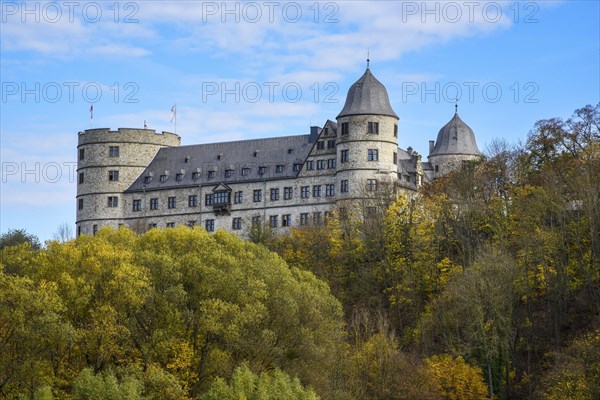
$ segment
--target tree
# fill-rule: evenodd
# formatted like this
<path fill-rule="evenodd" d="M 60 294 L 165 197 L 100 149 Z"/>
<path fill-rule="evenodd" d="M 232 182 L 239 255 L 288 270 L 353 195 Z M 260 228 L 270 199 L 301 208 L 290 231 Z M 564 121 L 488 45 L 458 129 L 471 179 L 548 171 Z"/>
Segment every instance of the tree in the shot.
<path fill-rule="evenodd" d="M 27 233 L 24 229 L 9 229 L 9 231 L 1 235 L 0 236 L 0 250 L 4 249 L 5 247 L 21 245 L 22 244 L 27 244 L 34 250 L 39 250 L 41 246 L 39 239 L 35 235 Z"/>
<path fill-rule="evenodd" d="M 435 355 L 425 360 L 428 372 L 433 380 L 436 390 L 443 399 L 448 400 L 480 400 L 486 398 L 488 394 L 488 389 L 484 383 L 480 368 L 472 366 L 466 363 L 463 358 L 459 356 L 454 358 L 446 353 L 441 355 Z"/>
<path fill-rule="evenodd" d="M 208 391 L 203 395 L 199 397 L 199 400 L 236 400 L 240 399 L 255 400 L 278 400 L 282 399 L 291 400 L 318 400 L 319 398 L 312 390 L 303 388 L 298 379 L 293 379 L 288 375 L 278 369 L 270 372 L 263 372 L 259 375 L 252 372 L 247 364 L 243 364 L 236 368 L 229 384 L 228 384 L 221 378 L 214 381 Z"/>
<path fill-rule="evenodd" d="M 53 239 L 62 243 L 66 242 L 74 238 L 73 230 L 71 225 L 65 222 L 58 227 L 56 232 L 53 235 Z"/>

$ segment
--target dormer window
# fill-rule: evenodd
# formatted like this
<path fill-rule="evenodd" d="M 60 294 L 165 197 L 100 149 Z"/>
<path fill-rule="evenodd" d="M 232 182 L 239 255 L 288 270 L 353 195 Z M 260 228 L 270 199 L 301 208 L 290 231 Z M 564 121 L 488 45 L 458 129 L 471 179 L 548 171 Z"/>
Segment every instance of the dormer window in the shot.
<path fill-rule="evenodd" d="M 144 178 L 144 182 L 145 184 L 149 184 L 152 180 L 152 176 L 145 176 Z"/>
<path fill-rule="evenodd" d="M 208 171 L 208 179 L 213 179 L 215 176 L 215 171 Z"/>
<path fill-rule="evenodd" d="M 283 173 L 284 171 L 284 165 L 277 165 L 276 168 L 275 172 L 278 173 Z"/>
<path fill-rule="evenodd" d="M 368 122 L 368 129 L 367 133 L 372 134 L 379 134 L 379 123 L 377 122 Z"/>
<path fill-rule="evenodd" d="M 259 152 L 258 150 L 255 150 L 253 154 L 254 157 L 257 157 Z"/>
<path fill-rule="evenodd" d="M 217 159 L 220 160 L 222 159 L 223 153 L 221 153 L 217 155 Z"/>
<path fill-rule="evenodd" d="M 186 156 L 184 162 L 187 163 L 189 162 L 190 158 L 189 156 Z"/>
<path fill-rule="evenodd" d="M 192 180 L 198 180 L 199 178 L 199 172 L 195 172 L 197 171 L 193 172 L 192 173 Z"/>
<path fill-rule="evenodd" d="M 328 128 L 324 128 L 324 129 L 323 132 L 324 130 L 324 135 L 328 135 Z"/>
<path fill-rule="evenodd" d="M 328 140 L 327 143 L 327 148 L 330 149 L 334 149 L 335 147 L 335 140 Z"/>
<path fill-rule="evenodd" d="M 262 175 L 266 173 L 267 167 L 265 166 L 260 166 L 258 171 L 259 175 Z"/>
<path fill-rule="evenodd" d="M 317 144 L 317 150 L 323 150 L 325 147 L 325 142 L 323 141 L 318 141 Z"/>
<path fill-rule="evenodd" d="M 232 174 L 233 176 L 233 171 L 232 169 L 229 169 L 225 170 L 225 178 L 231 178 Z"/>
<path fill-rule="evenodd" d="M 161 174 L 159 179 L 161 183 L 163 183 L 167 181 L 167 175 L 165 174 L 162 175 Z"/>
<path fill-rule="evenodd" d="M 178 181 L 178 182 L 182 180 L 183 178 L 183 173 L 177 173 L 176 176 L 176 181 Z"/>
<path fill-rule="evenodd" d="M 291 148 L 290 148 L 287 150 L 288 154 L 292 154 L 293 153 L 293 149 Z"/>
<path fill-rule="evenodd" d="M 248 167 L 243 167 L 241 171 L 242 176 L 246 176 L 249 175 L 250 172 L 250 168 Z"/>
<path fill-rule="evenodd" d="M 302 164 L 298 163 L 294 163 L 293 166 L 293 171 L 295 172 L 299 172 L 301 170 Z"/>

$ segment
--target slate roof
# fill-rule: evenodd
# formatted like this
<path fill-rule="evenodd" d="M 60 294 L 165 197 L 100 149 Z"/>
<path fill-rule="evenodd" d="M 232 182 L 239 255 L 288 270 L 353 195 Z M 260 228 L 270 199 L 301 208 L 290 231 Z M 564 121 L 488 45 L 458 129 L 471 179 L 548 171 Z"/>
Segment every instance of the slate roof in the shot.
<path fill-rule="evenodd" d="M 437 155 L 481 155 L 477 146 L 473 130 L 465 123 L 461 120 L 457 113 L 455 113 L 452 119 L 443 127 L 439 131 L 433 150 L 430 152 L 429 157 Z"/>
<path fill-rule="evenodd" d="M 223 183 L 248 182 L 274 179 L 295 178 L 299 173 L 293 169 L 293 164 L 303 164 L 313 145 L 309 140 L 309 135 L 292 136 L 183 146 L 166 148 L 161 148 L 145 170 L 125 192 L 147 190 L 164 189 L 181 187 Z M 248 175 L 242 175 L 242 168 L 250 168 Z M 258 169 L 266 166 L 264 173 L 260 174 Z M 167 175 L 163 183 L 160 179 L 160 175 Z M 279 172 L 277 166 L 282 166 L 283 170 Z M 146 181 L 147 177 L 151 177 L 150 182 Z M 210 177 L 209 171 L 214 171 Z"/>
<path fill-rule="evenodd" d="M 391 107 L 387 91 L 384 85 L 373 76 L 368 67 L 362 77 L 351 86 L 348 92 L 344 106 L 337 118 L 353 115 L 383 115 L 398 118 L 398 117 Z"/>

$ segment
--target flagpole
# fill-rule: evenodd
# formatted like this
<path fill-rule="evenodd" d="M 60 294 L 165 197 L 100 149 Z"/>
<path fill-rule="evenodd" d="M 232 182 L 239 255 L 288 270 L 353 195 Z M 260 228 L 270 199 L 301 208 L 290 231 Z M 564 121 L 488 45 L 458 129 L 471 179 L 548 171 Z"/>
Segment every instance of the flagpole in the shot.
<path fill-rule="evenodd" d="M 91 104 L 90 107 L 90 129 L 93 129 L 93 104 Z"/>

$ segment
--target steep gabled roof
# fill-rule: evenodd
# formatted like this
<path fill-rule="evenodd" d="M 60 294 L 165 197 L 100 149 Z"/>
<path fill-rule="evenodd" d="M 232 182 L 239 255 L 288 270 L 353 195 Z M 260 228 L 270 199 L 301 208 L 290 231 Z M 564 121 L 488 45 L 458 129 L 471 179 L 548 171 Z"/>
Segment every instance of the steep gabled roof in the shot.
<path fill-rule="evenodd" d="M 297 176 L 299 172 L 293 170 L 293 164 L 303 164 L 312 146 L 309 142 L 309 135 L 300 135 L 261 139 L 194 145 L 168 148 L 161 148 L 145 170 L 126 191 L 134 191 L 175 188 L 180 187 L 210 184 L 229 183 L 275 179 L 292 178 Z M 249 168 L 248 175 L 242 175 L 242 168 Z M 160 182 L 160 175 L 167 175 L 166 182 Z M 260 174 L 259 167 L 266 167 L 265 173 Z M 151 176 L 150 182 L 146 182 L 147 176 Z M 209 177 L 209 171 L 213 171 L 212 176 Z M 279 172 L 277 166 L 283 166 Z M 181 174 L 178 180 L 177 174 Z"/>

